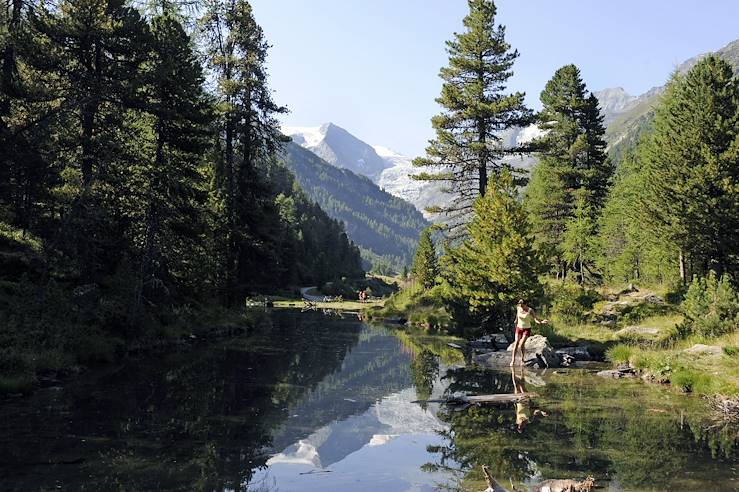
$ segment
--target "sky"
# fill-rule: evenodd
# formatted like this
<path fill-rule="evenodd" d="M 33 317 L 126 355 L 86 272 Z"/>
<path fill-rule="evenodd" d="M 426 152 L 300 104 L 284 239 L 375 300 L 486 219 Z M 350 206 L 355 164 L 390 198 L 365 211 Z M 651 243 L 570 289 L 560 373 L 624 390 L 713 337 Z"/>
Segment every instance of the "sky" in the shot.
<path fill-rule="evenodd" d="M 269 80 L 277 102 L 288 106 L 291 112 L 282 118 L 283 126 L 316 126 L 331 121 L 369 144 L 386 146 L 411 157 L 423 154 L 427 141 L 435 136 L 429 119 L 440 110 L 434 99 L 440 94 L 439 69 L 448 62 L 444 42 L 463 30 L 462 20 L 468 11 L 467 0 L 251 0 L 254 14 L 271 46 L 268 60 Z M 739 37 L 739 0 L 555 0 L 498 0 L 496 22 L 506 27 L 506 39 L 519 54 L 508 89 L 525 92 L 528 106 L 540 110 L 539 94 L 556 69 L 571 62 L 577 65 L 589 90 L 620 86 L 635 96 L 664 83 L 676 65 L 698 54 L 715 51 Z"/>

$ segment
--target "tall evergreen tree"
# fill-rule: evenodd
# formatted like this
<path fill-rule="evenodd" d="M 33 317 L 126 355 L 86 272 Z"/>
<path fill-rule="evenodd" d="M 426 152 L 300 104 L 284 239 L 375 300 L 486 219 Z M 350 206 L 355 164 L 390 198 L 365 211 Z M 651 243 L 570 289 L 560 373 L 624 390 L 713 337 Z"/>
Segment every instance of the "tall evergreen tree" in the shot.
<path fill-rule="evenodd" d="M 543 291 L 537 277 L 541 272 L 540 262 L 533 250 L 526 213 L 518 199 L 516 186 L 512 175 L 505 170 L 500 177 L 492 179 L 485 195 L 475 201 L 475 215 L 469 226 L 469 236 L 460 247 L 450 247 L 445 258 L 447 265 L 445 277 L 449 284 L 452 297 L 465 300 L 473 313 L 491 315 L 495 326 L 502 328 L 510 321 L 511 307 L 520 298 L 536 299 Z"/>
<path fill-rule="evenodd" d="M 739 134 L 739 78 L 735 77 L 729 64 L 715 56 L 707 56 L 695 65 L 685 77 L 675 75 L 669 84 L 662 103 L 657 109 L 654 124 L 654 131 L 643 146 L 639 158 L 645 174 L 645 189 L 638 203 L 645 213 L 644 225 L 655 229 L 677 247 L 681 276 L 685 283 L 692 274 L 704 275 L 710 270 L 734 275 L 739 267 Z"/>
<path fill-rule="evenodd" d="M 130 197 L 136 201 L 131 204 L 131 216 L 135 217 L 132 241 L 136 248 L 135 252 L 141 265 L 137 288 L 137 304 L 158 286 L 169 288 L 186 285 L 192 293 L 208 283 L 207 267 L 204 239 L 207 235 L 206 208 L 206 183 L 200 169 L 204 164 L 207 149 L 211 145 L 210 128 L 212 111 L 203 90 L 203 75 L 191 42 L 175 12 L 167 11 L 151 20 L 151 51 L 149 59 L 142 69 L 143 113 L 137 113 L 135 127 L 147 137 L 143 146 L 141 140 L 135 141 L 140 151 L 139 166 L 131 166 Z"/>
<path fill-rule="evenodd" d="M 207 42 L 207 59 L 217 85 L 220 113 L 221 139 L 217 161 L 216 195 L 223 205 L 222 235 L 225 239 L 224 266 L 225 293 L 230 297 L 238 290 L 252 287 L 269 278 L 269 273 L 260 267 L 275 263 L 274 255 L 278 232 L 274 227 L 278 214 L 269 183 L 262 178 L 266 164 L 285 139 L 280 132 L 275 115 L 286 112 L 286 108 L 276 105 L 267 84 L 266 59 L 268 47 L 261 28 L 255 22 L 250 5 L 244 0 L 213 0 L 208 2 L 201 23 Z M 263 277 L 256 276 L 254 272 L 265 272 Z"/>
<path fill-rule="evenodd" d="M 465 33 L 455 33 L 455 38 L 447 43 L 449 65 L 441 69 L 440 76 L 444 82 L 441 94 L 437 101 L 445 111 L 431 119 L 437 136 L 426 149 L 426 156 L 415 160 L 414 165 L 430 170 L 417 175 L 415 179 L 444 182 L 455 196 L 454 204 L 443 209 L 437 207 L 431 210 L 445 212 L 452 223 L 463 221 L 470 214 L 475 197 L 485 195 L 488 180 L 510 166 L 500 160 L 506 155 L 522 152 L 522 148 L 503 148 L 499 133 L 504 130 L 529 124 L 532 114 L 524 105 L 524 92 L 506 93 L 506 85 L 512 74 L 512 66 L 518 55 L 505 40 L 505 28 L 495 23 L 496 8 L 492 0 L 468 0 L 470 12 L 464 19 Z"/>
<path fill-rule="evenodd" d="M 438 261 L 433 241 L 431 237 L 431 229 L 427 228 L 422 231 L 415 257 L 412 270 L 416 280 L 422 285 L 424 289 L 429 289 L 435 285 L 439 270 Z"/>
<path fill-rule="evenodd" d="M 576 204 L 579 198 L 585 200 L 584 206 L 590 211 L 590 221 L 595 222 L 606 196 L 612 173 L 611 165 L 605 153 L 603 117 L 599 114 L 598 99 L 592 94 L 588 95 L 579 70 L 575 65 L 567 65 L 557 70 L 539 97 L 544 105 L 538 118 L 541 129 L 547 132 L 538 141 L 539 151 L 539 161 L 526 191 L 526 207 L 530 214 L 537 245 L 548 258 L 558 275 L 565 276 L 571 264 L 565 260 L 562 246 L 567 223 L 574 218 Z"/>

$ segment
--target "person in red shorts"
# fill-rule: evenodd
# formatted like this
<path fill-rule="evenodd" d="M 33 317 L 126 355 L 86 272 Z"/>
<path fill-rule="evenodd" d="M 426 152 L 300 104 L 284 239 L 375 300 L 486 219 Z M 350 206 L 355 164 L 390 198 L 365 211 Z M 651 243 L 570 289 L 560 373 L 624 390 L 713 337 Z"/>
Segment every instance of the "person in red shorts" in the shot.
<path fill-rule="evenodd" d="M 547 324 L 549 320 L 537 318 L 534 310 L 530 307 L 524 299 L 520 299 L 517 305 L 517 314 L 513 355 L 510 366 L 514 366 L 516 358 L 516 353 L 520 347 L 521 355 L 521 366 L 525 361 L 525 345 L 526 341 L 531 334 L 532 321 L 538 324 Z"/>

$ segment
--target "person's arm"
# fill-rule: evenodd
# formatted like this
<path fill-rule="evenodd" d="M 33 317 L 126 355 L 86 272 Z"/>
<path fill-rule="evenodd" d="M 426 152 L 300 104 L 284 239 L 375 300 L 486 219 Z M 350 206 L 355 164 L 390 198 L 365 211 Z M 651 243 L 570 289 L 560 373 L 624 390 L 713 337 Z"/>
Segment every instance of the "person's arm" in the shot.
<path fill-rule="evenodd" d="M 535 312 L 532 309 L 531 314 L 535 322 L 538 324 L 547 324 L 550 322 L 546 319 L 541 319 L 537 317 Z"/>

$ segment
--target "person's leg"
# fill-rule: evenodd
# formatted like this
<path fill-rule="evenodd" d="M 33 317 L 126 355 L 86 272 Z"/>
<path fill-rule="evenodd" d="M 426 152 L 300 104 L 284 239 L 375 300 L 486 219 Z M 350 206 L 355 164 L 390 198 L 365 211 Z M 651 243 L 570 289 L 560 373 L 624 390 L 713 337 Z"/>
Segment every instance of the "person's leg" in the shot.
<path fill-rule="evenodd" d="M 519 347 L 520 337 L 520 333 L 518 329 L 516 329 L 515 332 L 514 346 L 513 351 L 512 360 L 510 364 L 511 367 L 513 367 L 515 363 L 516 355 L 516 353 Z"/>
<path fill-rule="evenodd" d="M 524 332 L 522 337 L 521 338 L 520 342 L 521 358 L 521 365 L 523 366 L 525 363 L 525 343 L 529 336 L 528 332 Z"/>

